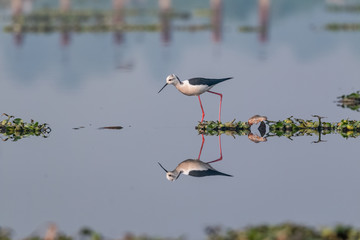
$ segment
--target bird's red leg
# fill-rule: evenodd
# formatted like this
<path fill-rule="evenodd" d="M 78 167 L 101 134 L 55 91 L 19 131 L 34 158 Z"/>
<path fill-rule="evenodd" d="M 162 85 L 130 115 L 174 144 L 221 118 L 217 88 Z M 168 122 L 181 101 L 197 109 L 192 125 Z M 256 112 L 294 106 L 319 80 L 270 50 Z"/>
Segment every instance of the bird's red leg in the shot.
<path fill-rule="evenodd" d="M 201 121 L 202 123 L 205 115 L 202 104 L 200 97 L 200 94 L 198 97 L 200 104 L 200 105 L 202 112 L 202 117 Z"/>
<path fill-rule="evenodd" d="M 202 133 L 202 142 L 199 154 L 198 159 L 199 161 L 200 159 L 200 158 L 202 151 L 205 139 Z"/>
<path fill-rule="evenodd" d="M 219 135 L 219 143 L 220 153 L 220 157 L 217 159 L 206 163 L 211 163 L 219 161 L 223 159 L 222 154 L 221 139 L 221 135 Z"/>
<path fill-rule="evenodd" d="M 219 113 L 219 122 L 221 122 L 221 113 L 222 99 L 222 94 L 220 93 L 215 92 L 211 91 L 207 91 L 210 93 L 212 93 L 220 96 L 220 100 Z"/>

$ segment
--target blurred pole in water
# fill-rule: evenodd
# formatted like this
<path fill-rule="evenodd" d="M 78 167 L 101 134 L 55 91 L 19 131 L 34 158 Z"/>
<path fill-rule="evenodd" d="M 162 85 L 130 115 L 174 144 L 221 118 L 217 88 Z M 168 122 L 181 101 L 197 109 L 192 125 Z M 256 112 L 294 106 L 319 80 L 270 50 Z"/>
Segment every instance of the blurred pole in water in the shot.
<path fill-rule="evenodd" d="M 44 237 L 44 240 L 53 240 L 57 239 L 57 227 L 54 223 L 50 223 Z"/>
<path fill-rule="evenodd" d="M 171 6 L 171 0 L 159 0 L 160 15 L 161 35 L 163 43 L 166 45 L 170 42 L 170 32 Z"/>
<path fill-rule="evenodd" d="M 24 38 L 23 34 L 19 21 L 22 16 L 23 12 L 23 7 L 24 1 L 22 0 L 11 0 L 11 4 L 12 16 L 13 25 L 15 28 L 13 36 L 14 36 L 14 42 L 16 46 L 21 46 L 23 42 L 23 38 Z M 18 27 L 16 26 L 17 24 L 18 26 Z"/>
<path fill-rule="evenodd" d="M 124 0 L 113 0 L 113 24 L 114 25 L 116 30 L 114 32 L 114 42 L 119 45 L 123 42 L 124 38 L 124 35 L 122 30 L 121 29 L 124 25 L 125 22 L 124 17 Z"/>
<path fill-rule="evenodd" d="M 63 22 L 62 25 L 63 25 L 63 29 L 61 32 L 61 44 L 62 46 L 66 46 L 69 45 L 70 41 L 70 32 L 66 29 L 69 27 L 67 22 Z M 59 0 L 60 2 L 60 11 L 64 14 L 68 13 L 71 5 L 70 0 Z M 66 21 L 65 19 L 64 21 Z"/>
<path fill-rule="evenodd" d="M 213 41 L 215 42 L 219 42 L 221 41 L 222 27 L 222 0 L 210 0 L 211 2 L 211 7 L 212 13 L 211 17 L 212 25 L 212 31 Z"/>
<path fill-rule="evenodd" d="M 70 0 L 60 0 L 60 10 L 63 12 L 68 12 L 70 10 L 70 6 L 71 6 Z"/>
<path fill-rule="evenodd" d="M 21 16 L 23 8 L 23 0 L 11 0 L 11 5 L 12 15 L 15 16 Z"/>
<path fill-rule="evenodd" d="M 258 5 L 259 23 L 260 27 L 259 36 L 259 40 L 262 42 L 267 42 L 268 38 L 268 30 L 269 18 L 269 14 L 270 0 L 258 0 Z"/>

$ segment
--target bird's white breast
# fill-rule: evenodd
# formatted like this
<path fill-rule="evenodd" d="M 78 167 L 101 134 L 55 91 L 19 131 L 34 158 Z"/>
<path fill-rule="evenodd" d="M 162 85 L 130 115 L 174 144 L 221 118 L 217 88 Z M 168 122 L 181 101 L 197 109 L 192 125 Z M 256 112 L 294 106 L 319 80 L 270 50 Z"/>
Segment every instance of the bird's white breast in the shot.
<path fill-rule="evenodd" d="M 205 171 L 212 168 L 211 167 L 211 166 L 199 160 L 193 159 L 189 159 L 182 162 L 178 165 L 176 169 L 186 175 L 189 175 L 189 172 L 192 171 Z"/>
<path fill-rule="evenodd" d="M 206 85 L 190 85 L 188 81 L 189 80 L 186 80 L 181 83 L 183 84 L 180 84 L 176 85 L 176 88 L 182 93 L 189 96 L 197 96 L 211 89 L 212 88 Z"/>

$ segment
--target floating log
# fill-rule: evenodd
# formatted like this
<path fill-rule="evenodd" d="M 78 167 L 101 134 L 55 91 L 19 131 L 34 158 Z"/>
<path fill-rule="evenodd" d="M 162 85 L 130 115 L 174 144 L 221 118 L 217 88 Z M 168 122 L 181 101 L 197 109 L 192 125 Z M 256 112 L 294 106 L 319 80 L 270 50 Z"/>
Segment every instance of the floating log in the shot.
<path fill-rule="evenodd" d="M 103 127 L 97 128 L 101 130 L 102 129 L 116 130 L 120 130 L 124 127 L 120 126 L 107 126 Z"/>

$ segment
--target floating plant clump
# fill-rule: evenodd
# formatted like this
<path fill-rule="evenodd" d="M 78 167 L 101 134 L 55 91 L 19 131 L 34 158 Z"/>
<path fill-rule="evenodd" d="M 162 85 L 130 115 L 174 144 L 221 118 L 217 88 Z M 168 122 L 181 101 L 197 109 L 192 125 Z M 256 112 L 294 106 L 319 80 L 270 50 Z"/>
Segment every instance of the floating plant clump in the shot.
<path fill-rule="evenodd" d="M 212 135 L 219 135 L 224 134 L 233 136 L 236 135 L 247 135 L 252 132 L 250 130 L 251 125 L 255 124 L 260 123 L 259 131 L 264 133 L 265 131 L 265 126 L 264 122 L 268 121 L 266 116 L 254 115 L 254 116 L 250 118 L 247 122 L 244 122 L 240 121 L 236 122 L 235 119 L 233 121 L 224 123 L 217 121 L 207 121 L 199 122 L 198 126 L 194 128 L 198 130 L 199 134 Z"/>
<path fill-rule="evenodd" d="M 286 222 L 273 225 L 268 224 L 254 225 L 236 229 L 232 228 L 226 228 L 219 226 L 206 226 L 205 231 L 207 240 L 236 239 L 242 239 L 246 240 L 257 239 L 264 239 L 273 240 L 277 239 L 292 240 L 298 239 L 325 240 L 356 240 L 360 239 L 360 229 L 354 227 L 349 225 L 339 224 L 335 226 L 327 227 L 313 227 L 290 222 Z M 80 229 L 77 235 L 74 236 L 66 234 L 59 230 L 55 224 L 51 224 L 46 230 L 45 237 L 39 235 L 35 233 L 30 236 L 22 238 L 16 238 L 13 236 L 14 232 L 10 229 L 5 227 L 0 227 L 0 240 L 7 240 L 17 239 L 22 240 L 38 240 L 42 239 L 53 240 L 70 240 L 83 239 L 102 240 L 107 239 L 111 240 L 116 239 L 141 240 L 180 240 L 185 238 L 183 237 L 167 237 L 151 236 L 146 234 L 138 235 L 128 232 L 124 236 L 116 237 L 105 237 L 99 232 L 87 227 Z"/>
<path fill-rule="evenodd" d="M 322 117 L 315 115 L 312 116 L 318 118 L 318 121 L 299 119 L 290 117 L 282 121 L 272 122 L 268 122 L 269 128 L 269 132 L 274 134 L 278 136 L 287 136 L 285 137 L 294 136 L 299 136 L 317 134 L 317 135 L 321 134 L 324 135 L 332 133 L 337 133 L 346 138 L 351 137 L 358 137 L 360 134 L 360 121 L 344 119 L 339 122 L 332 123 L 326 122 L 321 121 Z"/>
<path fill-rule="evenodd" d="M 342 5 L 331 5 L 327 7 L 327 10 L 333 12 L 350 12 L 359 13 L 360 11 L 360 5 L 344 5 L 340 4 Z"/>
<path fill-rule="evenodd" d="M 46 123 L 40 124 L 32 119 L 30 123 L 28 123 L 24 122 L 21 118 L 16 118 L 13 116 L 4 113 L 1 115 L 6 117 L 6 119 L 3 119 L 0 123 L 0 138 L 4 141 L 10 140 L 15 141 L 16 141 L 25 137 L 32 136 L 41 136 L 45 138 L 48 137 L 49 133 L 51 132 L 51 128 Z"/>
<path fill-rule="evenodd" d="M 249 226 L 243 229 L 232 229 L 230 228 L 226 230 L 219 226 L 207 227 L 206 229 L 207 239 L 267 239 L 271 240 L 280 239 L 294 240 L 295 239 L 328 240 L 342 240 L 346 239 L 351 240 L 358 240 L 360 237 L 360 230 L 349 225 L 339 224 L 335 226 L 331 227 L 326 227 L 316 228 L 299 224 L 289 222 L 272 225 L 266 224 Z"/>
<path fill-rule="evenodd" d="M 223 134 L 235 136 L 233 135 L 248 135 L 249 132 L 250 134 L 250 129 L 251 125 L 247 122 L 241 122 L 243 121 L 235 122 L 235 118 L 233 121 L 224 123 L 217 121 L 207 121 L 199 122 L 198 126 L 196 126 L 197 131 L 198 130 L 199 134 L 214 135 L 218 135 Z"/>
<path fill-rule="evenodd" d="M 255 26 L 240 26 L 238 29 L 239 32 L 259 32 L 261 29 L 261 27 Z"/>
<path fill-rule="evenodd" d="M 200 122 L 196 128 L 200 134 L 211 135 L 216 135 L 225 134 L 234 136 L 235 135 L 248 135 L 251 131 L 250 126 L 260 122 L 259 130 L 262 136 L 264 136 L 266 131 L 266 125 L 268 125 L 268 131 L 267 136 L 284 136 L 288 137 L 295 136 L 299 136 L 316 134 L 320 134 L 324 135 L 332 133 L 338 133 L 347 138 L 350 137 L 356 137 L 360 136 L 360 121 L 344 119 L 339 122 L 331 123 L 322 121 L 323 117 L 316 115 L 312 116 L 319 118 L 316 120 L 307 120 L 290 117 L 284 120 L 274 121 L 266 120 L 268 118 L 256 115 L 245 122 L 240 121 L 238 122 L 233 121 L 224 123 L 212 121 L 208 121 Z"/>
<path fill-rule="evenodd" d="M 360 31 L 360 23 L 330 23 L 325 26 L 325 28 L 326 30 L 331 31 Z"/>
<path fill-rule="evenodd" d="M 352 93 L 348 95 L 343 95 L 339 97 L 338 98 L 338 106 L 340 106 L 344 108 L 348 108 L 352 110 L 359 111 L 360 111 L 360 91 L 359 91 Z"/>

